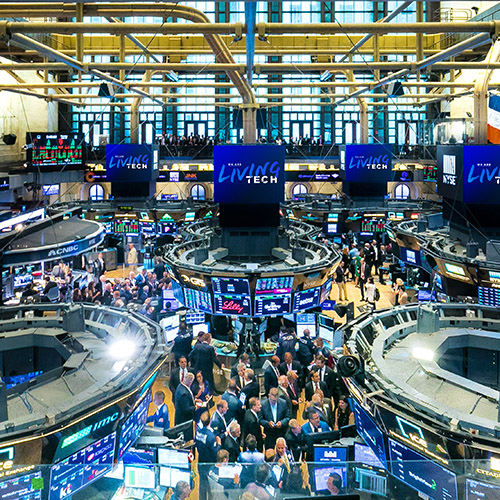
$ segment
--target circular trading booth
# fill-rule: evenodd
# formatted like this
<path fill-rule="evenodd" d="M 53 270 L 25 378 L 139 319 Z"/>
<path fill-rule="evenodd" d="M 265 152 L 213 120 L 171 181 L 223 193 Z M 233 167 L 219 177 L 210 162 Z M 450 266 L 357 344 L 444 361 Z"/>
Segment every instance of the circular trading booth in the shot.
<path fill-rule="evenodd" d="M 1 356 L 2 383 L 0 387 L 0 452 L 2 456 L 1 489 L 4 498 L 28 499 L 92 498 L 96 493 L 90 485 L 99 478 L 107 482 L 106 489 L 115 492 L 123 486 L 123 474 L 109 474 L 118 461 L 135 462 L 133 447 L 144 429 L 155 379 L 165 359 L 165 351 L 159 326 L 143 317 L 115 309 L 90 305 L 50 304 L 0 308 Z M 150 428 L 148 440 L 162 446 L 169 440 Z M 192 426 L 186 437 L 186 441 L 192 438 Z"/>
<path fill-rule="evenodd" d="M 400 481 L 418 492 L 419 497 L 436 499 L 494 499 L 500 494 L 498 411 L 498 341 L 500 329 L 500 311 L 496 308 L 464 304 L 416 304 L 378 312 L 361 317 L 342 328 L 348 355 L 339 360 L 342 372 L 350 377 L 345 379 L 351 392 L 357 430 L 377 459 L 380 471 L 370 470 L 355 474 L 362 482 L 365 475 L 378 477 L 396 486 Z"/>

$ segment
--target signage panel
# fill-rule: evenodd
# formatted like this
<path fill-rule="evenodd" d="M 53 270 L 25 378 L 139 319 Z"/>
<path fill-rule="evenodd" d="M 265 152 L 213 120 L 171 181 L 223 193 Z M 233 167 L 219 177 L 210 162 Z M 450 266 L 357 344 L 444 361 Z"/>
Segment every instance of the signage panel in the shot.
<path fill-rule="evenodd" d="M 486 145 L 484 146 L 464 146 L 464 202 L 472 204 L 500 204 L 500 147 L 493 145 Z"/>
<path fill-rule="evenodd" d="M 384 183 L 392 180 L 392 146 L 387 144 L 358 144 L 354 145 L 345 145 L 345 163 L 341 167 L 341 175 L 345 181 L 350 182 L 375 183 Z"/>
<path fill-rule="evenodd" d="M 119 144 L 115 145 L 106 145 L 106 179 L 110 182 L 149 182 L 155 180 L 158 174 L 158 148 L 151 145 L 139 144 Z"/>

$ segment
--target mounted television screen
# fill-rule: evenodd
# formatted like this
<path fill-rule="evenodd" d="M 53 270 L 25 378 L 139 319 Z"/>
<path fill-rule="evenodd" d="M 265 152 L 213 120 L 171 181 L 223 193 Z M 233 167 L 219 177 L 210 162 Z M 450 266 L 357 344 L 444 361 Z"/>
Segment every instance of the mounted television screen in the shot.
<path fill-rule="evenodd" d="M 471 479 L 466 479 L 466 495 L 465 500 L 500 500 L 500 486 L 487 483 L 481 482 Z"/>
<path fill-rule="evenodd" d="M 165 465 L 178 468 L 186 469 L 190 469 L 189 450 L 177 450 L 169 448 L 158 448 L 158 465 Z"/>
<path fill-rule="evenodd" d="M 176 297 L 173 289 L 164 289 L 162 292 L 162 310 L 167 311 L 176 311 L 181 305 L 181 304 Z"/>
<path fill-rule="evenodd" d="M 148 412 L 148 408 L 151 401 L 151 394 L 149 390 L 143 399 L 124 422 L 121 427 L 118 451 L 118 459 L 121 459 L 122 457 L 138 438 L 142 432 L 145 426 Z"/>
<path fill-rule="evenodd" d="M 317 493 L 323 493 L 328 491 L 328 481 L 330 474 L 334 473 L 339 475 L 342 480 L 342 488 L 347 488 L 347 467 L 338 465 L 339 466 L 324 467 L 318 466 L 314 468 L 313 473 L 314 482 L 313 483 L 314 491 Z"/>
<path fill-rule="evenodd" d="M 214 308 L 215 314 L 223 315 L 251 316 L 251 299 L 250 295 L 234 295 L 214 294 Z"/>
<path fill-rule="evenodd" d="M 478 286 L 478 304 L 482 305 L 494 307 L 500 307 L 500 289 Z"/>
<path fill-rule="evenodd" d="M 199 290 L 184 288 L 185 304 L 186 307 L 197 311 L 201 311 L 209 313 L 213 313 L 211 298 L 210 293 Z"/>
<path fill-rule="evenodd" d="M 409 264 L 417 266 L 421 266 L 422 264 L 420 251 L 412 250 L 403 247 L 399 247 L 400 249 L 400 259 Z"/>
<path fill-rule="evenodd" d="M 288 276 L 286 277 L 277 277 L 261 278 L 257 279 L 255 290 L 255 294 L 273 294 L 271 295 L 288 294 L 292 291 L 294 276 Z"/>
<path fill-rule="evenodd" d="M 42 186 L 42 195 L 45 196 L 58 196 L 60 192 L 60 184 L 47 184 Z"/>
<path fill-rule="evenodd" d="M 212 284 L 214 294 L 230 294 L 241 295 L 250 294 L 249 282 L 248 279 L 240 278 L 214 277 L 211 278 Z"/>
<path fill-rule="evenodd" d="M 318 445 L 314 447 L 314 463 L 325 462 L 344 462 L 344 463 L 348 461 L 348 447 L 326 446 L 318 446 Z"/>
<path fill-rule="evenodd" d="M 266 316 L 287 314 L 290 313 L 291 301 L 291 294 L 286 295 L 283 294 L 279 295 L 256 295 L 254 303 L 254 316 Z"/>
<path fill-rule="evenodd" d="M 191 485 L 191 472 L 188 470 L 180 469 L 172 467 L 161 466 L 159 476 L 159 485 L 168 488 L 175 488 L 176 484 L 180 481 L 184 481 Z"/>
<path fill-rule="evenodd" d="M 191 312 L 186 314 L 185 318 L 186 324 L 195 324 L 204 323 L 205 321 L 205 313 L 203 312 Z M 185 306 L 189 307 L 188 305 Z"/>
<path fill-rule="evenodd" d="M 26 134 L 27 154 L 27 161 L 35 168 L 45 171 L 60 167 L 70 168 L 83 168 L 85 163 L 84 146 L 84 135 L 80 133 L 61 134 L 63 133 L 29 132 Z"/>
<path fill-rule="evenodd" d="M 358 443 L 354 443 L 354 461 L 370 466 L 380 468 L 385 468 L 384 464 L 379 460 L 373 451 L 370 447 L 364 444 Z"/>
<path fill-rule="evenodd" d="M 42 472 L 40 471 L 5 480 L 0 483 L 0 500 L 41 500 L 42 489 L 37 490 L 33 488 L 33 480 L 41 480 L 42 476 Z"/>
<path fill-rule="evenodd" d="M 310 337 L 315 338 L 317 334 L 316 323 L 316 314 L 296 314 L 296 330 L 298 338 L 303 337 L 303 333 L 306 328 L 310 331 Z"/>
<path fill-rule="evenodd" d="M 307 310 L 308 309 L 313 308 L 319 305 L 321 287 L 316 287 L 311 289 L 303 291 L 297 292 L 294 295 L 293 312 L 295 313 Z"/>
<path fill-rule="evenodd" d="M 114 232 L 121 234 L 139 234 L 139 222 L 136 220 L 131 220 L 121 219 L 114 221 Z"/>

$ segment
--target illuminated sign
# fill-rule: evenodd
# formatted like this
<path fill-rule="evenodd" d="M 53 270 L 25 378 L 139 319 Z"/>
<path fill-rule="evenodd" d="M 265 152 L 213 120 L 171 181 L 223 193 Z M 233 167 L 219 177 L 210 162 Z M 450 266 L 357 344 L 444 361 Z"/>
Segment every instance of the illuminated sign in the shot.
<path fill-rule="evenodd" d="M 62 449 L 89 435 L 97 430 L 102 428 L 108 425 L 113 422 L 119 418 L 119 412 L 117 411 L 111 415 L 104 418 L 98 421 L 92 425 L 90 425 L 79 431 L 70 436 L 66 437 L 63 441 L 61 445 L 61 449 Z"/>
<path fill-rule="evenodd" d="M 451 186 L 456 186 L 457 184 L 456 156 L 452 155 L 443 155 L 443 184 L 447 184 Z"/>
<path fill-rule="evenodd" d="M 342 177 L 348 182 L 356 182 L 379 183 L 387 182 L 392 180 L 392 146 L 383 144 L 364 144 L 360 145 L 345 145 L 345 165 L 343 169 L 341 161 L 341 167 Z"/>
<path fill-rule="evenodd" d="M 191 277 L 184 274 L 180 274 L 184 282 L 189 283 L 195 287 L 204 288 L 206 287 L 206 283 L 200 278 L 195 277 Z"/>
<path fill-rule="evenodd" d="M 108 181 L 115 182 L 148 182 L 156 179 L 158 171 L 158 164 L 154 156 L 155 147 L 150 145 L 140 144 L 119 144 L 115 145 L 106 145 L 106 177 Z"/>
<path fill-rule="evenodd" d="M 444 263 L 444 266 L 447 273 L 452 276 L 458 279 L 463 279 L 461 280 L 469 281 L 469 279 L 466 275 L 464 268 L 460 266 L 454 264 L 448 263 Z"/>

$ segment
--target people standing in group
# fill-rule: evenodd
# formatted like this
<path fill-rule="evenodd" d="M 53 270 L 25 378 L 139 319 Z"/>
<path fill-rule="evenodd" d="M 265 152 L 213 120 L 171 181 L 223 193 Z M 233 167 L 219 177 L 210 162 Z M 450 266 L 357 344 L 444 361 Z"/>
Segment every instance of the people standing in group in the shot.
<path fill-rule="evenodd" d="M 216 355 L 214 347 L 210 345 L 212 337 L 209 333 L 205 333 L 201 338 L 201 342 L 197 343 L 189 356 L 190 363 L 195 372 L 200 371 L 202 372 L 205 379 L 209 381 L 211 393 L 215 393 L 215 387 L 213 371 L 213 365 L 216 364 L 220 369 L 224 366 Z"/>

